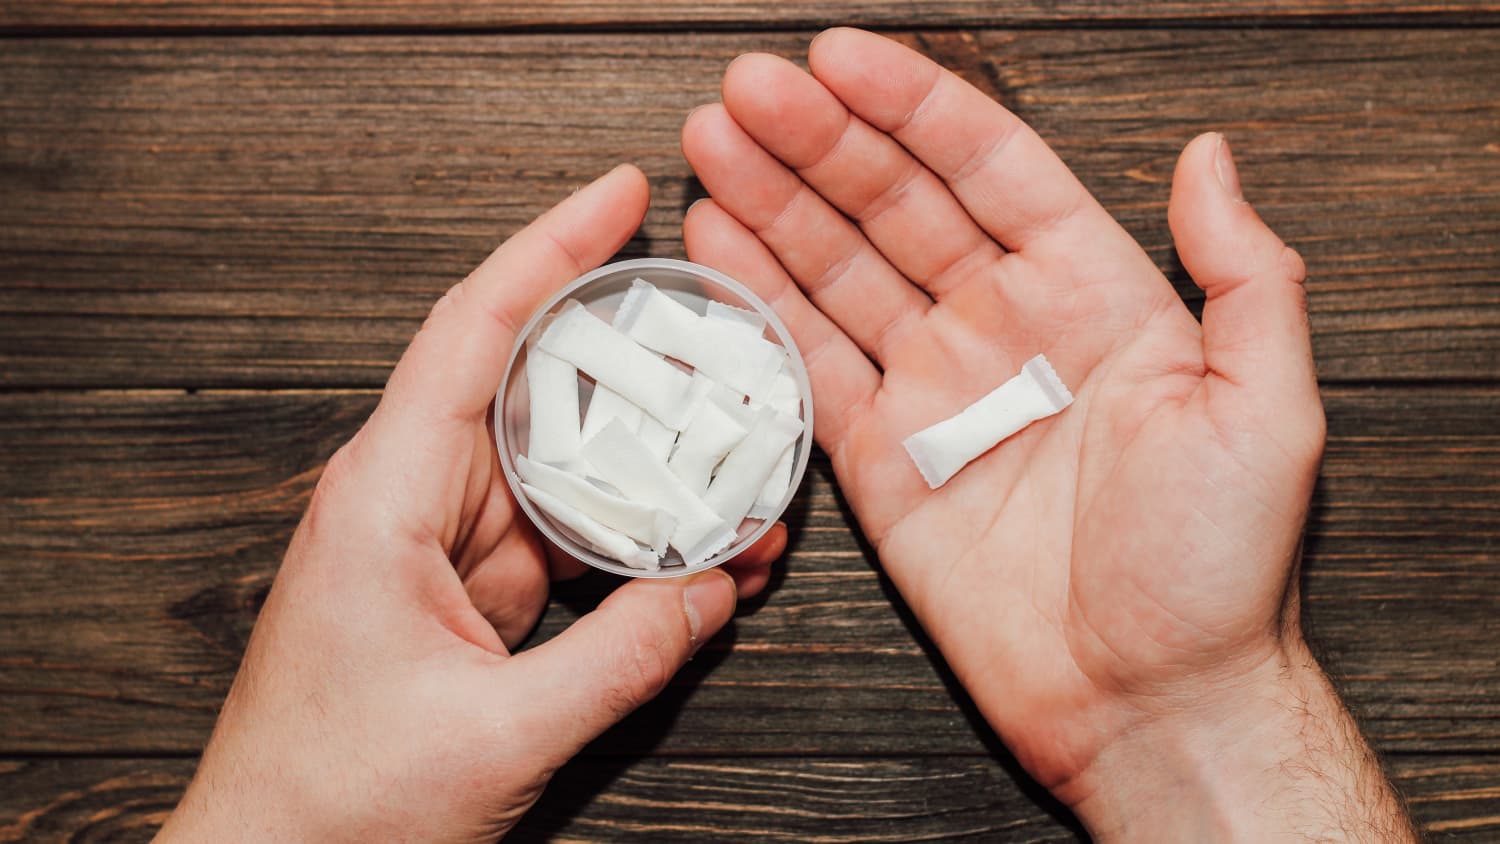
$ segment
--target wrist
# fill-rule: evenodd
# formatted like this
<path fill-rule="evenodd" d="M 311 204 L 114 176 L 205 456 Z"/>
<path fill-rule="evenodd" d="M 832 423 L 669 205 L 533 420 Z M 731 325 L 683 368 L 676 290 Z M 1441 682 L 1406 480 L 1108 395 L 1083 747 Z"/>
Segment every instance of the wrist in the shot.
<path fill-rule="evenodd" d="M 1347 710 L 1300 638 L 1288 643 L 1243 677 L 1145 714 L 1103 750 L 1081 775 L 1060 789 L 1059 796 L 1070 804 L 1096 841 L 1265 841 L 1302 834 L 1316 841 L 1331 833 L 1354 840 L 1391 840 L 1413 840 L 1405 813 Z"/>
<path fill-rule="evenodd" d="M 286 783 L 295 779 L 295 765 L 270 774 L 260 758 L 234 747 L 225 747 L 218 727 L 199 763 L 197 771 L 154 840 L 155 844 L 210 841 L 231 844 L 239 842 L 313 840 L 334 841 L 315 825 L 305 822 L 309 817 L 303 805 L 313 789 L 299 787 L 283 788 Z"/>
<path fill-rule="evenodd" d="M 198 798 L 194 785 L 190 784 L 185 794 L 171 813 L 153 840 L 154 844 L 175 844 L 179 842 L 197 842 L 204 841 L 227 842 L 249 841 L 249 830 L 214 812 L 208 802 Z"/>

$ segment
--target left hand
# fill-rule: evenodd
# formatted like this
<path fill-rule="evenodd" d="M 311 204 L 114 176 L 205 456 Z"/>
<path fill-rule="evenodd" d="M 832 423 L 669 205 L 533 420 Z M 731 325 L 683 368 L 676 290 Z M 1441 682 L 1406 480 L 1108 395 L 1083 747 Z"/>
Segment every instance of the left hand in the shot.
<path fill-rule="evenodd" d="M 959 77 L 902 45 L 870 33 L 837 28 L 818 37 L 809 48 L 809 73 L 778 57 L 751 54 L 732 63 L 723 82 L 723 104 L 700 108 L 684 124 L 683 151 L 712 198 L 694 205 L 683 224 L 688 254 L 745 282 L 778 311 L 805 355 L 817 409 L 816 437 L 880 562 L 989 722 L 1030 773 L 1076 811 L 1096 840 L 1342 840 L 1348 830 L 1379 829 L 1405 841 L 1410 827 L 1384 775 L 1301 638 L 1295 561 L 1325 434 L 1311 350 L 1301 261 L 1247 204 L 1223 136 L 1207 134 L 1185 148 L 1175 174 L 1167 216 L 1182 263 L 1207 296 L 1200 326 L 1152 260 L 1028 125 Z M 907 436 L 959 411 L 1014 374 L 1037 352 L 1045 352 L 1077 398 L 1062 414 L 1034 424 L 972 462 L 941 489 L 930 489 L 901 445 Z"/>
<path fill-rule="evenodd" d="M 581 563 L 549 563 L 540 537 L 518 512 L 499 467 L 487 416 L 518 327 L 554 289 L 609 258 L 641 224 L 649 198 L 641 171 L 623 165 L 561 203 L 508 241 L 438 302 L 396 368 L 370 421 L 330 460 L 286 555 L 195 779 L 161 834 L 161 840 L 366 840 L 491 841 L 508 831 L 535 801 L 553 772 L 595 737 L 660 691 L 700 645 L 729 621 L 738 596 L 760 592 L 787 536 L 780 525 L 726 569 L 666 580 L 631 580 L 557 638 L 523 653 L 511 653 L 536 623 L 547 601 L 550 578 L 582 572 Z"/>

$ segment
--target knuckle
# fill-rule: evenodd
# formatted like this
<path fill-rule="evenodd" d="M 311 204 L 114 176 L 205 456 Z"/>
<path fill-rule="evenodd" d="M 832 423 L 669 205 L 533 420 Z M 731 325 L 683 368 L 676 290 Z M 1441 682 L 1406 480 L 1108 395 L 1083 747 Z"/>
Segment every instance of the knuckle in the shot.
<path fill-rule="evenodd" d="M 358 453 L 362 448 L 363 428 L 356 435 L 335 450 L 326 462 L 313 490 L 309 511 L 315 514 L 327 509 L 350 485 L 359 459 Z"/>
<path fill-rule="evenodd" d="M 422 326 L 424 330 L 446 312 L 452 309 L 455 304 L 462 298 L 465 292 L 467 278 L 454 284 L 433 304 Z"/>
<path fill-rule="evenodd" d="M 638 641 L 632 649 L 629 661 L 629 673 L 632 689 L 638 699 L 643 700 L 654 697 L 664 689 L 670 680 L 675 668 L 675 663 L 664 643 L 654 641 Z"/>
<path fill-rule="evenodd" d="M 1306 406 L 1282 422 L 1276 437 L 1279 445 L 1286 455 L 1289 468 L 1300 475 L 1304 475 L 1311 481 L 1319 471 L 1325 450 L 1327 426 L 1323 406 L 1316 396 L 1316 388 L 1314 388 L 1314 398 Z"/>
<path fill-rule="evenodd" d="M 1303 443 L 1303 456 L 1314 467 L 1321 462 L 1326 447 L 1327 431 L 1326 416 L 1320 401 L 1314 406 L 1305 426 L 1305 433 Z"/>
<path fill-rule="evenodd" d="M 1298 252 L 1293 248 L 1283 244 L 1278 260 L 1278 265 L 1283 275 L 1288 281 L 1300 286 L 1306 279 L 1307 272 L 1305 262 Z"/>
<path fill-rule="evenodd" d="M 656 626 L 641 627 L 638 632 L 621 639 L 618 646 L 621 650 L 616 661 L 615 681 L 605 695 L 605 703 L 617 717 L 624 717 L 644 702 L 655 697 L 664 690 L 675 673 L 678 661 L 667 639 Z"/>

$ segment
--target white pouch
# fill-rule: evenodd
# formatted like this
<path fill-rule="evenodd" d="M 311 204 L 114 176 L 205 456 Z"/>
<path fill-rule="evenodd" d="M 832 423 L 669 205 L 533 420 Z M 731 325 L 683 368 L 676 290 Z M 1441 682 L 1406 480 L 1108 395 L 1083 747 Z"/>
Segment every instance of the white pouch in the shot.
<path fill-rule="evenodd" d="M 758 411 L 755 425 L 744 438 L 724 459 L 703 498 L 704 502 L 725 521 L 736 525 L 747 516 L 784 450 L 794 442 L 803 429 L 803 423 L 799 418 L 778 412 L 767 406 Z"/>
<path fill-rule="evenodd" d="M 784 449 L 751 508 L 748 515 L 752 518 L 764 519 L 769 518 L 776 513 L 782 500 L 790 487 L 795 465 L 795 442 Z"/>
<path fill-rule="evenodd" d="M 697 496 L 661 461 L 653 456 L 639 438 L 627 430 L 615 419 L 583 446 L 582 454 L 603 479 L 631 500 L 667 511 L 678 520 L 669 540 L 688 566 L 698 565 L 734 541 L 738 522 L 727 523 Z"/>
<path fill-rule="evenodd" d="M 745 403 L 745 396 L 717 383 L 708 395 L 709 400 L 716 404 L 730 416 L 737 424 L 747 429 L 753 426 L 756 418 L 756 410 Z"/>
<path fill-rule="evenodd" d="M 669 461 L 679 437 L 678 431 L 664 425 L 649 414 L 643 414 L 640 424 L 636 432 L 651 455 L 665 464 Z M 703 374 L 694 372 L 689 392 L 688 405 L 692 410 L 689 419 L 696 417 L 702 404 L 706 402 L 715 384 Z"/>
<path fill-rule="evenodd" d="M 790 486 L 794 465 L 795 441 L 784 450 L 751 509 L 749 515 L 753 518 L 767 518 L 775 512 Z M 783 368 L 773 385 L 765 403 L 779 412 L 801 418 L 801 394 L 795 379 L 787 369 Z"/>
<path fill-rule="evenodd" d="M 627 429 L 633 432 L 638 431 L 644 413 L 639 407 L 602 384 L 596 384 L 584 415 L 581 433 L 581 441 L 588 441 L 612 419 L 618 418 Z"/>
<path fill-rule="evenodd" d="M 525 456 L 516 456 L 516 470 L 522 481 L 551 495 L 606 527 L 623 534 L 652 548 L 658 556 L 664 554 L 676 520 L 669 512 L 614 495 L 601 489 L 586 479 L 572 473 L 530 460 Z"/>
<path fill-rule="evenodd" d="M 570 300 L 542 333 L 538 345 L 545 351 L 567 362 L 636 405 L 669 427 L 679 431 L 691 416 L 692 404 L 690 399 L 691 379 L 689 375 L 641 346 L 590 312 L 575 300 Z"/>
<path fill-rule="evenodd" d="M 757 409 L 762 405 L 768 405 L 780 412 L 794 416 L 800 416 L 801 396 L 795 377 L 784 367 L 777 375 L 764 399 L 759 401 L 752 399 L 749 406 Z"/>
<path fill-rule="evenodd" d="M 730 450 L 745 437 L 747 430 L 713 401 L 702 402 L 693 420 L 681 434 L 669 462 L 669 467 L 695 494 L 702 495 L 708 487 L 713 470 Z"/>
<path fill-rule="evenodd" d="M 768 390 L 785 357 L 784 349 L 726 320 L 705 318 L 643 280 L 637 279 L 621 304 L 614 321 L 618 328 L 641 345 L 686 363 L 707 376 L 746 395 L 763 396 Z"/>
<path fill-rule="evenodd" d="M 664 464 L 668 462 L 678 436 L 678 432 L 664 425 L 650 415 L 643 415 L 637 435 L 650 456 Z"/>
<path fill-rule="evenodd" d="M 1043 355 L 1037 355 L 1023 366 L 1021 373 L 1007 381 L 957 414 L 908 437 L 903 444 L 930 488 L 937 489 L 970 462 L 1034 421 L 1056 414 L 1072 403 L 1073 397 Z"/>
<path fill-rule="evenodd" d="M 645 570 L 656 570 L 660 568 L 660 560 L 654 552 L 640 547 L 630 538 L 605 526 L 547 492 L 529 484 L 521 483 L 522 488 L 528 499 L 550 516 L 579 535 L 598 553 L 613 558 L 630 567 Z"/>
<path fill-rule="evenodd" d="M 712 319 L 718 319 L 744 326 L 752 331 L 752 336 L 763 337 L 763 333 L 767 323 L 766 319 L 755 311 L 732 306 L 716 300 L 707 301 L 705 317 Z"/>
<path fill-rule="evenodd" d="M 577 460 L 581 444 L 577 371 L 573 365 L 554 356 L 532 344 L 528 349 L 525 366 L 530 406 L 530 426 L 527 453 L 535 461 L 568 466 Z"/>

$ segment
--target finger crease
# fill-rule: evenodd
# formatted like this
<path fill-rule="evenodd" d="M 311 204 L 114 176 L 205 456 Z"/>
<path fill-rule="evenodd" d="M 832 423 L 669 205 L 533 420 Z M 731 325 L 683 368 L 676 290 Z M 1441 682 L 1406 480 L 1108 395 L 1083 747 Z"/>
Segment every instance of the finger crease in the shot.
<path fill-rule="evenodd" d="M 922 286 L 933 292 L 934 295 L 940 295 L 954 285 L 948 283 L 948 276 L 963 276 L 961 270 L 966 270 L 969 264 L 983 259 L 988 260 L 994 257 L 985 246 L 994 243 L 986 238 L 979 238 L 980 242 L 971 249 L 959 250 L 939 268 L 922 280 Z"/>
<path fill-rule="evenodd" d="M 807 370 L 811 371 L 816 368 L 816 363 L 827 350 L 834 341 L 835 337 L 832 333 L 828 333 L 814 346 L 809 350 L 803 353 L 803 360 L 804 366 Z"/>
<path fill-rule="evenodd" d="M 457 285 L 454 301 L 460 304 L 459 299 L 476 299 L 479 310 L 497 323 L 514 337 L 519 332 L 519 328 L 509 313 L 487 297 L 477 293 L 470 284 L 475 280 L 472 274 Z"/>
<path fill-rule="evenodd" d="M 869 224 L 886 212 L 898 205 L 925 168 L 908 158 L 907 166 L 901 174 L 850 216 L 862 224 Z"/>
<path fill-rule="evenodd" d="M 544 238 L 564 256 L 571 266 L 574 276 L 581 275 L 584 270 L 584 263 L 571 247 L 545 227 L 541 227 L 538 231 Z"/>
<path fill-rule="evenodd" d="M 886 351 L 887 347 L 897 339 L 896 329 L 907 324 L 918 313 L 912 309 L 898 308 L 877 331 L 873 337 L 871 347 L 878 357 L 885 359 L 890 358 Z"/>
<path fill-rule="evenodd" d="M 845 125 L 839 132 L 832 143 L 822 154 L 818 156 L 809 164 L 795 168 L 798 172 L 815 169 L 837 156 L 847 144 L 848 140 L 852 133 L 853 118 L 849 111 L 844 109 Z"/>
<path fill-rule="evenodd" d="M 799 180 L 799 185 L 770 220 L 762 224 L 749 226 L 752 232 L 758 236 L 765 235 L 780 226 L 791 213 L 804 193 L 811 193 L 806 185 Z"/>
<path fill-rule="evenodd" d="M 1066 223 L 1082 211 L 1090 194 L 1079 186 L 1075 190 L 1069 191 L 1069 201 L 1045 218 L 1037 221 L 1027 227 L 1024 239 L 1031 242 L 1039 242 L 1039 238 L 1058 233 Z M 1021 244 L 1011 244 L 1017 247 Z"/>
<path fill-rule="evenodd" d="M 861 250 L 856 246 L 837 259 L 804 286 L 810 296 L 815 298 L 824 297 L 840 282 L 849 276 L 854 261 L 859 257 Z"/>
<path fill-rule="evenodd" d="M 1005 128 L 1000 134 L 974 150 L 959 167 L 955 168 L 945 180 L 956 186 L 986 167 L 992 160 L 1002 153 L 1019 132 L 1020 121 L 1013 118 L 1005 122 Z"/>
<path fill-rule="evenodd" d="M 888 134 L 897 135 L 915 123 L 938 91 L 944 79 L 944 71 L 939 70 L 915 106 L 901 118 L 891 127 L 885 130 Z"/>

